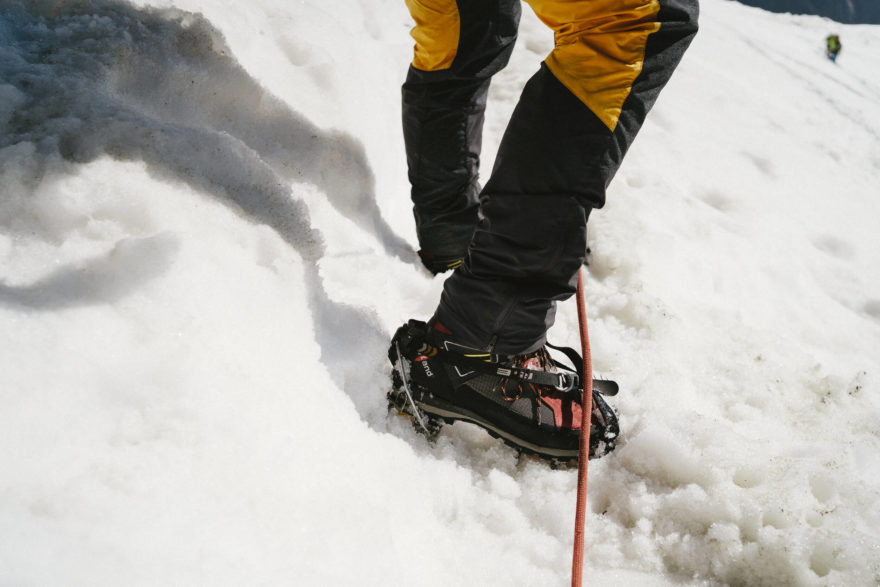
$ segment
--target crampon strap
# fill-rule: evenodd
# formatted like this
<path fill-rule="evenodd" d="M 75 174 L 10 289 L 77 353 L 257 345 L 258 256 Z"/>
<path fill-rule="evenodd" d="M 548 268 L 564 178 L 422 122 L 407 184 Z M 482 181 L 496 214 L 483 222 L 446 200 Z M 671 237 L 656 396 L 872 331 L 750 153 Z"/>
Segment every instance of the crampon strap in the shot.
<path fill-rule="evenodd" d="M 545 343 L 547 347 L 560 352 L 566 356 L 572 363 L 575 367 L 578 378 L 582 381 L 584 380 L 583 367 L 583 360 L 580 354 L 574 348 L 557 346 L 550 343 Z M 593 386 L 594 394 L 597 393 L 607 396 L 613 396 L 617 395 L 619 388 L 616 382 L 608 380 L 593 379 Z M 571 370 L 569 367 L 557 361 L 551 357 L 556 368 Z"/>
<path fill-rule="evenodd" d="M 562 371 L 554 372 L 528 369 L 498 364 L 500 357 L 496 355 L 485 355 L 486 359 L 466 355 L 436 347 L 425 343 L 418 351 L 420 355 L 435 356 L 442 357 L 446 363 L 469 370 L 518 380 L 532 384 L 551 387 L 563 392 L 572 392 L 579 391 L 579 384 L 583 377 L 582 370 L 582 360 L 579 354 L 573 349 L 566 347 L 560 347 L 547 343 L 546 346 L 562 353 L 575 365 L 575 370 L 550 357 L 554 366 Z M 601 392 L 613 396 L 616 392 L 616 384 L 613 389 L 602 389 Z"/>

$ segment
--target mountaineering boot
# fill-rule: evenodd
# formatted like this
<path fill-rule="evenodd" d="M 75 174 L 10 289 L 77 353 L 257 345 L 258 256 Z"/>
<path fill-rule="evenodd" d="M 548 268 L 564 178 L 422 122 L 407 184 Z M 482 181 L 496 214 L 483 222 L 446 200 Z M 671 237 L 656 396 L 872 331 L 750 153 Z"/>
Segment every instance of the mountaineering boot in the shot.
<path fill-rule="evenodd" d="M 451 333 L 438 323 L 430 325 L 411 319 L 393 336 L 389 357 L 395 368 L 395 390 L 388 396 L 392 406 L 412 416 L 425 432 L 432 434 L 438 430 L 441 422 L 460 420 L 474 423 L 522 451 L 551 459 L 566 460 L 577 458 L 579 450 L 582 387 L 578 385 L 580 378 L 577 373 L 554 360 L 545 346 L 527 355 L 502 356 L 456 344 Z M 617 385 L 609 381 L 595 381 L 590 440 L 590 457 L 602 456 L 614 448 L 618 432 L 617 417 L 601 395 L 616 393 Z M 570 349 L 559 349 L 573 360 L 578 354 Z"/>

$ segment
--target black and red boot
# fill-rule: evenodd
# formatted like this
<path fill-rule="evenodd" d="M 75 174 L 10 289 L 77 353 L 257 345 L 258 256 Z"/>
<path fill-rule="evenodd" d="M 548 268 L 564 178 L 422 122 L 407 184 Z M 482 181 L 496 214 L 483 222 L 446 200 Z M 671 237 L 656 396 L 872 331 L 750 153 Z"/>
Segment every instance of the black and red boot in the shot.
<path fill-rule="evenodd" d="M 442 423 L 460 420 L 476 424 L 522 451 L 557 460 L 577 459 L 579 446 L 582 390 L 579 374 L 553 359 L 545 346 L 527 355 L 503 356 L 456 344 L 451 333 L 438 324 L 429 325 L 412 319 L 395 333 L 388 356 L 395 368 L 395 387 L 389 395 L 390 404 L 399 411 L 412 415 L 418 427 L 433 435 Z M 601 396 L 615 394 L 618 388 L 614 382 L 595 380 L 590 440 L 590 458 L 601 456 L 614 449 L 619 430 L 616 415 Z M 567 355 L 577 368 L 580 364 L 575 351 L 546 345 Z"/>

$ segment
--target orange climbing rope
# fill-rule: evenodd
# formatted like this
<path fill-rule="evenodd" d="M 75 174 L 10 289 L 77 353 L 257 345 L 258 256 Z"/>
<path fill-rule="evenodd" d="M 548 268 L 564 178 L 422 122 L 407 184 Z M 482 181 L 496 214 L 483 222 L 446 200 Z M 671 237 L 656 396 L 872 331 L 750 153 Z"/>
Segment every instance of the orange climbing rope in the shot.
<path fill-rule="evenodd" d="M 577 304 L 583 362 L 583 372 L 584 376 L 583 391 L 581 432 L 579 446 L 577 497 L 572 572 L 572 587 L 581 587 L 583 576 L 584 531 L 587 501 L 587 479 L 589 455 L 590 428 L 592 409 L 592 366 L 583 288 L 583 271 L 579 269 L 577 288 Z"/>

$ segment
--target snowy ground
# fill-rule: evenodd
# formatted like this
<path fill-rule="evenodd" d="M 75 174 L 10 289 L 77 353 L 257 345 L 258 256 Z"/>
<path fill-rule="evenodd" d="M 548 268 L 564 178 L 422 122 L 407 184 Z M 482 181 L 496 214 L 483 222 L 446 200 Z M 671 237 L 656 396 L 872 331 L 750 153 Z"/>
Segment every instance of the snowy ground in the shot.
<path fill-rule="evenodd" d="M 404 319 L 431 315 L 443 284 L 417 267 L 399 124 L 399 87 L 410 57 L 409 16 L 399 0 L 198 0 L 145 2 L 0 2 L 0 585 L 565 585 L 569 580 L 576 474 L 517 459 L 513 451 L 466 424 L 447 428 L 433 447 L 385 410 L 387 339 Z M 623 441 L 616 452 L 591 464 L 586 551 L 588 585 L 876 585 L 880 580 L 880 198 L 880 28 L 767 13 L 722 0 L 704 0 L 701 33 L 652 114 L 609 192 L 607 207 L 591 217 L 592 260 L 587 285 L 595 369 L 618 380 Z M 517 53 L 493 86 L 485 140 L 485 170 L 522 85 L 550 49 L 551 36 L 526 7 Z M 551 339 L 576 345 L 575 303 L 563 303 Z M 845 48 L 836 66 L 822 56 L 824 36 L 839 31 Z"/>

